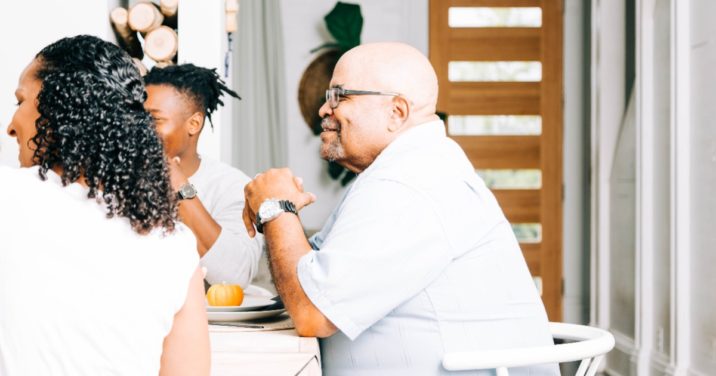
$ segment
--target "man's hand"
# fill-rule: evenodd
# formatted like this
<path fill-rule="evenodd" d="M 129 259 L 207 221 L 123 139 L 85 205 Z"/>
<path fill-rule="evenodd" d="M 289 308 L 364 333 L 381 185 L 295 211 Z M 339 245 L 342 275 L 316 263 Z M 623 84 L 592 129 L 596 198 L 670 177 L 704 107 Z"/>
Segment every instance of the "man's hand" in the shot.
<path fill-rule="evenodd" d="M 268 199 L 272 199 L 289 200 L 294 204 L 297 211 L 310 204 L 316 201 L 316 196 L 312 193 L 303 191 L 303 183 L 301 178 L 295 177 L 287 167 L 282 169 L 270 169 L 263 173 L 257 175 L 244 189 L 245 197 L 245 204 L 244 208 L 243 219 L 249 235 L 253 237 L 256 233 L 254 226 L 256 214 L 261 204 Z"/>
<path fill-rule="evenodd" d="M 171 185 L 174 192 L 177 192 L 182 185 L 188 182 L 188 178 L 185 176 L 180 167 L 181 161 L 180 157 L 176 156 L 169 159 L 168 164 Z"/>
<path fill-rule="evenodd" d="M 272 221 L 273 225 L 264 227 L 264 235 L 271 264 L 271 273 L 278 292 L 294 322 L 297 332 L 302 336 L 314 336 L 327 337 L 337 332 L 336 326 L 315 306 L 304 292 L 297 275 L 297 266 L 300 258 L 312 250 L 306 238 L 299 219 L 294 215 L 282 216 Z M 243 217 L 249 235 L 253 237 L 256 233 L 254 226 L 256 214 L 261 204 L 267 199 L 290 200 L 298 210 L 314 202 L 317 198 L 312 193 L 304 192 L 302 179 L 294 176 L 289 169 L 283 169 L 272 169 L 256 176 L 245 188 L 245 203 Z"/>
<path fill-rule="evenodd" d="M 178 215 L 180 220 L 191 229 L 197 240 L 197 251 L 202 258 L 214 245 L 222 231 L 222 227 L 211 215 L 197 196 L 189 200 L 180 200 L 178 206 Z M 181 159 L 177 156 L 168 159 L 168 166 L 170 177 L 170 183 L 175 194 L 185 184 L 189 182 L 188 178 L 182 170 Z"/>

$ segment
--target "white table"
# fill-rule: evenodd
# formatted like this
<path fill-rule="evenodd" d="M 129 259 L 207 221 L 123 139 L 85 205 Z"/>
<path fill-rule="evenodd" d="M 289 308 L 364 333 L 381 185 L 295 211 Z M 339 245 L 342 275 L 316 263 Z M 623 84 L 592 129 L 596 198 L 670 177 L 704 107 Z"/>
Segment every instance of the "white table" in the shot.
<path fill-rule="evenodd" d="M 299 337 L 293 329 L 269 331 L 257 331 L 250 329 L 235 327 L 209 325 L 212 356 L 212 376 L 252 375 L 264 375 L 277 376 L 288 375 L 321 376 L 320 353 L 317 338 Z"/>

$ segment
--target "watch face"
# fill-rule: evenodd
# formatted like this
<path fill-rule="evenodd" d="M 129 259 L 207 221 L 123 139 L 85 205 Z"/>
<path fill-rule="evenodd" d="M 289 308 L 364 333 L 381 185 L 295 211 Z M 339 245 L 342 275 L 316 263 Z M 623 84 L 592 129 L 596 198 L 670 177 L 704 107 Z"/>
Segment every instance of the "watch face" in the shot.
<path fill-rule="evenodd" d="M 277 216 L 283 212 L 277 200 L 266 200 L 260 205 L 258 216 L 260 217 L 261 223 L 265 223 L 273 219 Z"/>
<path fill-rule="evenodd" d="M 197 193 L 196 189 L 195 188 L 192 184 L 187 183 L 187 184 L 182 185 L 179 190 L 180 197 L 184 199 L 190 199 L 195 197 Z"/>

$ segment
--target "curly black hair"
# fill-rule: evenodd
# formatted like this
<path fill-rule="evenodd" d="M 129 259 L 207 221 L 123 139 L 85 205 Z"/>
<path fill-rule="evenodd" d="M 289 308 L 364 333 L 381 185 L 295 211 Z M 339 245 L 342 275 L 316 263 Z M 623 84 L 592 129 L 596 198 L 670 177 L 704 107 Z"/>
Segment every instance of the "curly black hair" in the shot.
<path fill-rule="evenodd" d="M 32 140 L 37 146 L 33 158 L 39 167 L 40 177 L 46 179 L 47 170 L 57 167 L 61 168 L 63 186 L 83 178 L 89 188 L 88 198 L 95 198 L 100 194 L 107 207 L 107 217 L 118 216 L 128 218 L 133 229 L 140 234 L 145 234 L 156 228 L 162 228 L 167 232 L 173 232 L 177 215 L 177 201 L 170 184 L 168 167 L 163 152 L 163 146 L 155 130 L 151 117 L 143 108 L 146 93 L 139 73 L 128 54 L 115 45 L 92 36 L 82 35 L 61 39 L 42 49 L 35 57 L 39 65 L 36 77 L 43 82 L 37 99 L 40 116 L 36 122 L 37 133 Z"/>
<path fill-rule="evenodd" d="M 162 68 L 155 67 L 143 77 L 146 85 L 169 85 L 173 87 L 193 102 L 197 110 L 202 111 L 208 119 L 213 129 L 213 123 L 211 119 L 211 115 L 219 106 L 224 104 L 221 97 L 224 92 L 237 99 L 241 99 L 239 95 L 234 91 L 227 87 L 215 69 L 211 69 L 200 67 L 190 63 L 173 65 Z"/>

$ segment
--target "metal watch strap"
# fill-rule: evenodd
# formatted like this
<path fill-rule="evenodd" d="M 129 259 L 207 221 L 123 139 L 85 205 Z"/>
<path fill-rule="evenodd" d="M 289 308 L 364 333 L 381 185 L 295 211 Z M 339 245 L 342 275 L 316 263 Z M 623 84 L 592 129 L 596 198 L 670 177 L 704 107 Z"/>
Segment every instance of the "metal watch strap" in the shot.
<path fill-rule="evenodd" d="M 298 213 L 296 209 L 294 204 L 291 201 L 287 200 L 280 200 L 278 201 L 279 207 L 284 211 L 282 212 L 287 212 L 292 213 L 298 216 Z M 262 224 L 260 220 L 256 220 L 256 229 L 259 233 L 263 234 L 263 228 L 264 224 L 263 222 Z"/>

